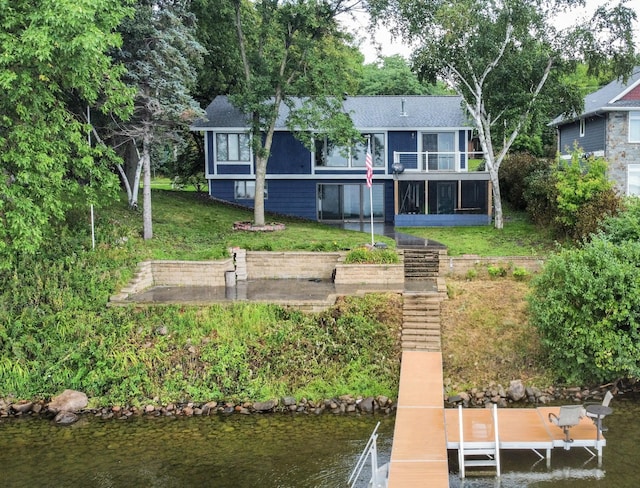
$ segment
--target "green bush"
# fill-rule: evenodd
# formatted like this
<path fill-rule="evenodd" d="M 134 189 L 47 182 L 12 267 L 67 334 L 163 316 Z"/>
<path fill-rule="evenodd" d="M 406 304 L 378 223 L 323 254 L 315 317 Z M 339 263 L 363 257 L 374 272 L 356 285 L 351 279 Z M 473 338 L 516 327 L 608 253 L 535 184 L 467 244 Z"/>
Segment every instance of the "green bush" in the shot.
<path fill-rule="evenodd" d="M 508 272 L 508 270 L 505 266 L 497 265 L 489 265 L 487 269 L 488 274 L 492 278 L 506 277 Z"/>
<path fill-rule="evenodd" d="M 345 264 L 395 264 L 399 262 L 398 254 L 394 250 L 388 249 L 373 249 L 365 247 L 360 248 L 354 249 L 348 252 L 345 258 Z"/>
<path fill-rule="evenodd" d="M 581 248 L 567 249 L 549 259 L 542 273 L 533 279 L 533 290 L 529 298 L 530 320 L 539 330 L 552 366 L 562 379 L 570 383 L 581 384 L 610 381 L 623 377 L 636 378 L 640 376 L 640 273 L 640 243 L 627 241 L 615 244 L 598 236 Z"/>
<path fill-rule="evenodd" d="M 524 198 L 526 201 L 526 208 L 531 220 L 540 226 L 549 227 L 555 225 L 556 206 L 555 202 L 557 198 L 557 191 L 555 187 L 555 177 L 551 167 L 535 169 L 531 174 L 525 178 L 525 183 Z"/>
<path fill-rule="evenodd" d="M 470 281 L 475 280 L 473 279 L 477 278 L 478 274 L 477 270 L 473 268 L 469 269 L 468 269 L 466 273 L 466 279 Z"/>
<path fill-rule="evenodd" d="M 586 157 L 578 149 L 572 153 L 571 160 L 558 160 L 555 165 L 547 168 L 535 168 L 525 179 L 524 199 L 527 203 L 527 210 L 531 218 L 536 224 L 552 228 L 556 236 L 581 241 L 597 231 L 605 218 L 618 213 L 621 203 L 620 199 L 616 194 L 607 176 L 607 162 L 601 158 Z"/>
<path fill-rule="evenodd" d="M 518 281 L 525 281 L 530 277 L 530 273 L 525 268 L 521 267 L 515 267 L 513 271 L 513 277 Z"/>
<path fill-rule="evenodd" d="M 612 184 L 607 175 L 607 163 L 604 159 L 590 157 L 585 159 L 580 152 L 574 151 L 570 162 L 561 162 L 555 175 L 557 194 L 557 204 L 556 221 L 569 237 L 579 240 L 596 231 L 601 221 L 608 215 L 616 214 L 621 203 L 612 188 Z"/>
<path fill-rule="evenodd" d="M 617 243 L 628 241 L 640 241 L 640 199 L 636 197 L 631 197 L 623 202 L 621 212 L 616 215 L 609 216 L 602 224 L 601 229 L 603 233 L 603 237 L 612 242 Z"/>
<path fill-rule="evenodd" d="M 525 210 L 527 206 L 527 202 L 525 198 L 526 180 L 534 171 L 543 170 L 549 166 L 548 161 L 523 152 L 519 153 L 511 154 L 505 159 L 501 165 L 499 174 L 501 195 L 504 197 L 505 201 L 509 202 L 514 209 L 521 210 Z"/>

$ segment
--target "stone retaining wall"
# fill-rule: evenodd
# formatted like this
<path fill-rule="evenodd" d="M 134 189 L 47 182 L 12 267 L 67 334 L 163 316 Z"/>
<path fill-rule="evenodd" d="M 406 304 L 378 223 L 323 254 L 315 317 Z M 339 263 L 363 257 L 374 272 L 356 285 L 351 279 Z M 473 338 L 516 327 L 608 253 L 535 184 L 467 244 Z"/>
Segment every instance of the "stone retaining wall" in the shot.
<path fill-rule="evenodd" d="M 225 286 L 225 273 L 228 271 L 234 271 L 233 259 L 229 258 L 224 260 L 208 261 L 152 261 L 151 263 L 154 286 L 209 286 L 214 287 L 221 286 Z"/>
<path fill-rule="evenodd" d="M 331 280 L 337 261 L 345 256 L 344 252 L 275 252 L 261 251 L 246 251 L 246 260 L 247 278 L 251 280 L 260 279 L 310 279 L 314 278 Z"/>
<path fill-rule="evenodd" d="M 133 277 L 128 284 L 115 295 L 110 298 L 112 302 L 124 301 L 131 295 L 139 293 L 153 286 L 225 286 L 225 272 L 234 271 L 234 265 L 232 257 L 223 260 L 209 261 L 147 261 L 139 263 Z"/>
<path fill-rule="evenodd" d="M 357 284 L 376 285 L 381 285 L 404 284 L 404 263 L 394 264 L 351 264 L 337 263 L 335 266 L 335 278 L 334 280 L 336 285 L 353 285 Z"/>
<path fill-rule="evenodd" d="M 475 255 L 466 255 L 454 257 L 449 257 L 446 250 L 440 252 L 440 259 L 439 272 L 440 276 L 454 275 L 465 276 L 469 270 L 474 270 L 480 273 L 485 272 L 489 266 L 496 266 L 503 267 L 511 271 L 516 268 L 522 268 L 531 273 L 536 273 L 540 271 L 544 264 L 544 259 L 537 257 L 516 256 L 514 257 L 482 257 Z"/>

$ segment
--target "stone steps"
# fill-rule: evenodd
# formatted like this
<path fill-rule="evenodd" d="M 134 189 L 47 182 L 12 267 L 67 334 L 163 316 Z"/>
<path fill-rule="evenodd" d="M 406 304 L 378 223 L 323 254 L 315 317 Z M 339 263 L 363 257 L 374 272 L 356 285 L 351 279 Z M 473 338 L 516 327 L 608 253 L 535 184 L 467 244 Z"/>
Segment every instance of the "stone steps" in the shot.
<path fill-rule="evenodd" d="M 424 249 L 404 249 L 404 270 L 405 280 L 414 280 L 433 279 L 438 277 L 439 273 L 439 251 Z"/>
<path fill-rule="evenodd" d="M 404 294 L 403 313 L 403 323 L 401 340 L 402 350 L 441 351 L 441 346 L 440 307 L 440 303 L 442 299 L 442 295 L 435 293 L 417 293 L 413 292 Z"/>

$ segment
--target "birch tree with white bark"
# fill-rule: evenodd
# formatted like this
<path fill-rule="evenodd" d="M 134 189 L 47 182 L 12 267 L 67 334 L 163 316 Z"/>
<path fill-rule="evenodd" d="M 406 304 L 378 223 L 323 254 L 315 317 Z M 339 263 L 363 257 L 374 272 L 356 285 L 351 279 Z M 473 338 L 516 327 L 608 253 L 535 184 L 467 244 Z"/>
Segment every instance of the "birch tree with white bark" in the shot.
<path fill-rule="evenodd" d="M 585 62 L 593 73 L 606 69 L 616 76 L 625 77 L 630 73 L 636 61 L 632 27 L 637 15 L 626 0 L 615 5 L 605 4 L 597 8 L 591 17 L 579 20 L 586 3 L 582 0 L 373 0 L 370 6 L 374 21 L 383 21 L 398 34 L 418 45 L 412 56 L 412 64 L 422 78 L 432 82 L 443 80 L 462 97 L 464 106 L 475 125 L 493 188 L 495 228 L 503 229 L 503 213 L 498 174 L 501 164 L 516 138 L 531 127 L 550 122 L 556 115 L 580 113 L 583 101 L 577 89 L 568 84 L 564 75 L 573 71 L 578 62 Z M 559 15 L 576 19 L 573 26 L 561 29 L 555 25 Z"/>

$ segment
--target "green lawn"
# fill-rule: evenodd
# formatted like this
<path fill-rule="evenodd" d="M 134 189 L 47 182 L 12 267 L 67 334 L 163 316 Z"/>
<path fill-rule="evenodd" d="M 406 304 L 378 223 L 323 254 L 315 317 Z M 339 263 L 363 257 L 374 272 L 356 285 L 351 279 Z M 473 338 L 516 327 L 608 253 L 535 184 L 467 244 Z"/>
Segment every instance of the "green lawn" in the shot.
<path fill-rule="evenodd" d="M 445 227 L 397 228 L 398 231 L 436 241 L 446 245 L 450 256 L 457 256 L 465 254 L 474 254 L 482 256 L 534 256 L 545 255 L 556 248 L 557 244 L 549 233 L 531 223 L 525 214 L 507 211 L 505 215 L 504 228 L 498 231 L 493 225 L 454 227 Z"/>
<path fill-rule="evenodd" d="M 214 201 L 204 195 L 189 191 L 154 189 L 152 193 L 153 224 L 154 238 L 136 249 L 143 253 L 140 259 L 186 259 L 190 260 L 215 259 L 227 256 L 229 247 L 239 247 L 250 250 L 286 251 L 291 250 L 318 251 L 330 251 L 354 249 L 370 242 L 370 234 L 342 229 L 307 220 L 266 214 L 267 222 L 283 222 L 287 228 L 283 231 L 266 233 L 237 231 L 233 230 L 233 223 L 237 221 L 250 221 L 254 218 L 252 210 Z M 525 214 L 505 210 L 505 228 L 497 231 L 493 226 L 397 228 L 402 232 L 437 241 L 447 246 L 451 256 L 474 254 L 482 256 L 535 256 L 549 254 L 557 245 L 548 233 L 532 224 Z M 139 239 L 142 227 L 142 214 L 127 210 L 125 202 L 121 202 L 106 211 L 116 218 L 121 226 L 128 229 L 128 238 Z M 376 241 L 384 242 L 393 249 L 396 245 L 392 239 L 376 235 Z"/>

